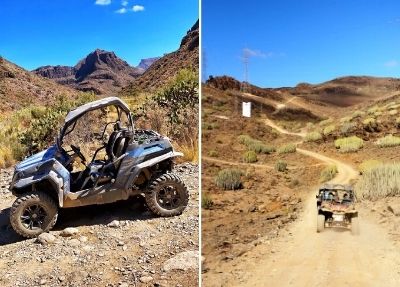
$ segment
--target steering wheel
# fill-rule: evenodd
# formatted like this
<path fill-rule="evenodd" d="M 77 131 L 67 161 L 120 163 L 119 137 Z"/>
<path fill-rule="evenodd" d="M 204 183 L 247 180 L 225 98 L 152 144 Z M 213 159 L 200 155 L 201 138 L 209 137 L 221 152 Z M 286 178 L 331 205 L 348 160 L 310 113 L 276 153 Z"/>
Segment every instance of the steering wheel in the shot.
<path fill-rule="evenodd" d="M 84 162 L 86 162 L 86 159 L 80 150 L 80 148 L 73 145 L 71 145 L 71 148 L 74 153 Z"/>

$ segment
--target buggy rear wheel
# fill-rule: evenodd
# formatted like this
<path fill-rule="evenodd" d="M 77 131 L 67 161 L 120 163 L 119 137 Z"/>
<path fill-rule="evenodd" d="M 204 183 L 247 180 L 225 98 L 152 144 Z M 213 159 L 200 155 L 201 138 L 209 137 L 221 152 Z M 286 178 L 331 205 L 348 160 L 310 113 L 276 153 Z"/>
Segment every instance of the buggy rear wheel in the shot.
<path fill-rule="evenodd" d="M 176 175 L 172 173 L 166 173 L 168 174 L 163 174 L 155 178 L 150 184 L 148 190 L 145 195 L 146 203 L 150 210 L 156 215 L 166 217 L 180 215 L 186 207 L 188 203 L 189 198 L 189 194 L 188 190 L 185 185 L 180 178 Z"/>
<path fill-rule="evenodd" d="M 321 214 L 318 214 L 317 219 L 317 232 L 319 233 L 323 231 L 325 227 L 325 216 Z"/>
<path fill-rule="evenodd" d="M 23 237 L 32 238 L 37 236 L 52 229 L 56 222 L 58 214 L 58 207 L 54 200 L 45 193 L 38 191 L 34 192 L 26 193 L 16 199 L 11 208 L 10 215 L 10 222 L 14 230 Z"/>
<path fill-rule="evenodd" d="M 358 217 L 353 217 L 351 220 L 351 231 L 353 235 L 358 235 L 360 233 L 359 226 L 359 221 Z"/>

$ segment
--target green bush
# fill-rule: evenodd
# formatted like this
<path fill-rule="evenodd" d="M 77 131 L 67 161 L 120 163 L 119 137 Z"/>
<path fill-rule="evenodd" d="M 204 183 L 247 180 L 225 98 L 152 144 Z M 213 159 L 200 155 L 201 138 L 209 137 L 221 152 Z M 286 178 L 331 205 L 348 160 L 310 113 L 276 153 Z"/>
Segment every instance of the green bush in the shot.
<path fill-rule="evenodd" d="M 279 147 L 277 151 L 279 154 L 283 154 L 292 153 L 296 152 L 296 145 L 291 143 L 289 144 L 284 145 L 280 147 Z"/>
<path fill-rule="evenodd" d="M 284 161 L 280 160 L 276 162 L 275 165 L 275 170 L 279 171 L 280 172 L 285 172 L 287 169 L 287 163 Z"/>
<path fill-rule="evenodd" d="M 201 205 L 202 203 L 202 208 L 206 209 L 210 209 L 212 207 L 213 203 L 212 199 L 211 198 L 208 193 L 202 193 L 202 198 Z"/>
<path fill-rule="evenodd" d="M 362 162 L 359 166 L 360 175 L 361 174 L 362 174 L 369 170 L 378 166 L 382 164 L 382 162 L 378 160 L 372 159 L 368 160 L 366 160 Z"/>
<path fill-rule="evenodd" d="M 392 196 L 400 196 L 400 163 L 393 163 L 391 164 L 385 164 L 379 165 L 368 170 L 363 173 L 362 177 L 358 181 L 355 186 L 355 190 L 358 197 L 371 200 L 375 200 Z"/>
<path fill-rule="evenodd" d="M 308 142 L 312 142 L 317 141 L 322 139 L 322 135 L 319 132 L 315 131 L 313 132 L 307 133 L 305 139 Z"/>
<path fill-rule="evenodd" d="M 329 135 L 333 133 L 336 130 L 336 126 L 334 125 L 329 125 L 325 127 L 323 131 L 324 136 L 325 135 Z"/>
<path fill-rule="evenodd" d="M 320 182 L 326 182 L 334 178 L 338 172 L 337 166 L 335 165 L 330 165 L 326 167 L 321 171 L 320 180 Z"/>
<path fill-rule="evenodd" d="M 335 141 L 335 146 L 340 152 L 345 153 L 349 152 L 353 152 L 357 151 L 363 147 L 364 143 L 362 139 L 357 137 L 358 136 L 352 136 L 350 137 L 340 138 L 336 140 Z"/>
<path fill-rule="evenodd" d="M 256 152 L 255 152 L 251 150 L 247 151 L 246 151 L 243 156 L 243 161 L 247 163 L 253 163 L 257 161 L 257 156 Z"/>
<path fill-rule="evenodd" d="M 375 144 L 382 148 L 385 147 L 390 147 L 399 146 L 400 144 L 400 137 L 395 136 L 391 135 L 387 135 L 387 136 L 378 139 Z"/>
<path fill-rule="evenodd" d="M 225 190 L 234 190 L 242 188 L 242 184 L 241 177 L 243 175 L 242 171 L 241 171 L 237 169 L 226 169 L 219 171 L 219 172 L 215 179 L 215 182 L 216 186 Z"/>

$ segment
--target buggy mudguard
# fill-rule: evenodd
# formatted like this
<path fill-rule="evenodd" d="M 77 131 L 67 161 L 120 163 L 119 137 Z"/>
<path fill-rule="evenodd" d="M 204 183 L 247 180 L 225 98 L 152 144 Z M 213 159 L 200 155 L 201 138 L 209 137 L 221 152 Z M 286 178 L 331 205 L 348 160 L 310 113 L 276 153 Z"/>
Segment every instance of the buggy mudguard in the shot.
<path fill-rule="evenodd" d="M 60 207 L 63 207 L 64 195 L 65 194 L 70 192 L 70 178 L 68 170 L 64 167 L 61 163 L 54 159 L 51 159 L 46 161 L 40 162 L 41 163 L 33 168 L 38 171 L 31 176 L 23 177 L 24 172 L 27 172 L 27 169 L 16 170 L 16 171 L 9 189 L 15 194 L 18 193 L 18 190 L 22 190 L 29 186 L 33 186 L 36 184 L 46 180 L 50 182 L 55 192 L 57 193 L 58 203 Z M 33 169 L 30 166 L 29 169 Z"/>
<path fill-rule="evenodd" d="M 117 183 L 116 181 L 116 186 L 125 189 L 130 189 L 137 178 L 143 170 L 149 167 L 153 166 L 157 164 L 176 157 L 183 156 L 183 154 L 179 152 L 173 151 L 172 148 L 169 152 L 153 157 L 149 159 L 146 159 L 146 155 L 143 155 L 137 158 L 133 157 L 128 157 L 124 159 L 125 164 L 121 166 L 120 173 L 125 174 L 127 175 L 119 177 Z"/>

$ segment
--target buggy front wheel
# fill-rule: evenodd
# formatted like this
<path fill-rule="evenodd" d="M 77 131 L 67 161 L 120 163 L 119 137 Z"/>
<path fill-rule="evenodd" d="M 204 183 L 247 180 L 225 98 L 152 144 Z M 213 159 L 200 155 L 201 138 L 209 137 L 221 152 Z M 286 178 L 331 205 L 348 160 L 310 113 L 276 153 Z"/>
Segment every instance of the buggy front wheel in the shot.
<path fill-rule="evenodd" d="M 43 192 L 37 191 L 23 194 L 15 200 L 11 208 L 10 215 L 10 222 L 14 230 L 23 237 L 30 238 L 35 237 L 44 232 L 46 232 L 53 228 L 56 222 L 58 214 L 58 207 L 55 201 L 50 196 Z"/>
<path fill-rule="evenodd" d="M 189 193 L 187 188 L 181 179 L 176 175 L 172 173 L 167 173 L 159 176 L 152 180 L 145 195 L 146 203 L 150 210 L 156 215 L 166 217 L 180 215 L 184 210 L 187 206 L 189 199 Z"/>
<path fill-rule="evenodd" d="M 325 216 L 321 214 L 320 213 L 317 217 L 317 232 L 319 233 L 323 231 L 325 227 Z"/>
<path fill-rule="evenodd" d="M 358 217 L 353 217 L 351 220 L 351 233 L 354 235 L 358 235 L 360 233 L 359 226 L 359 221 Z"/>

